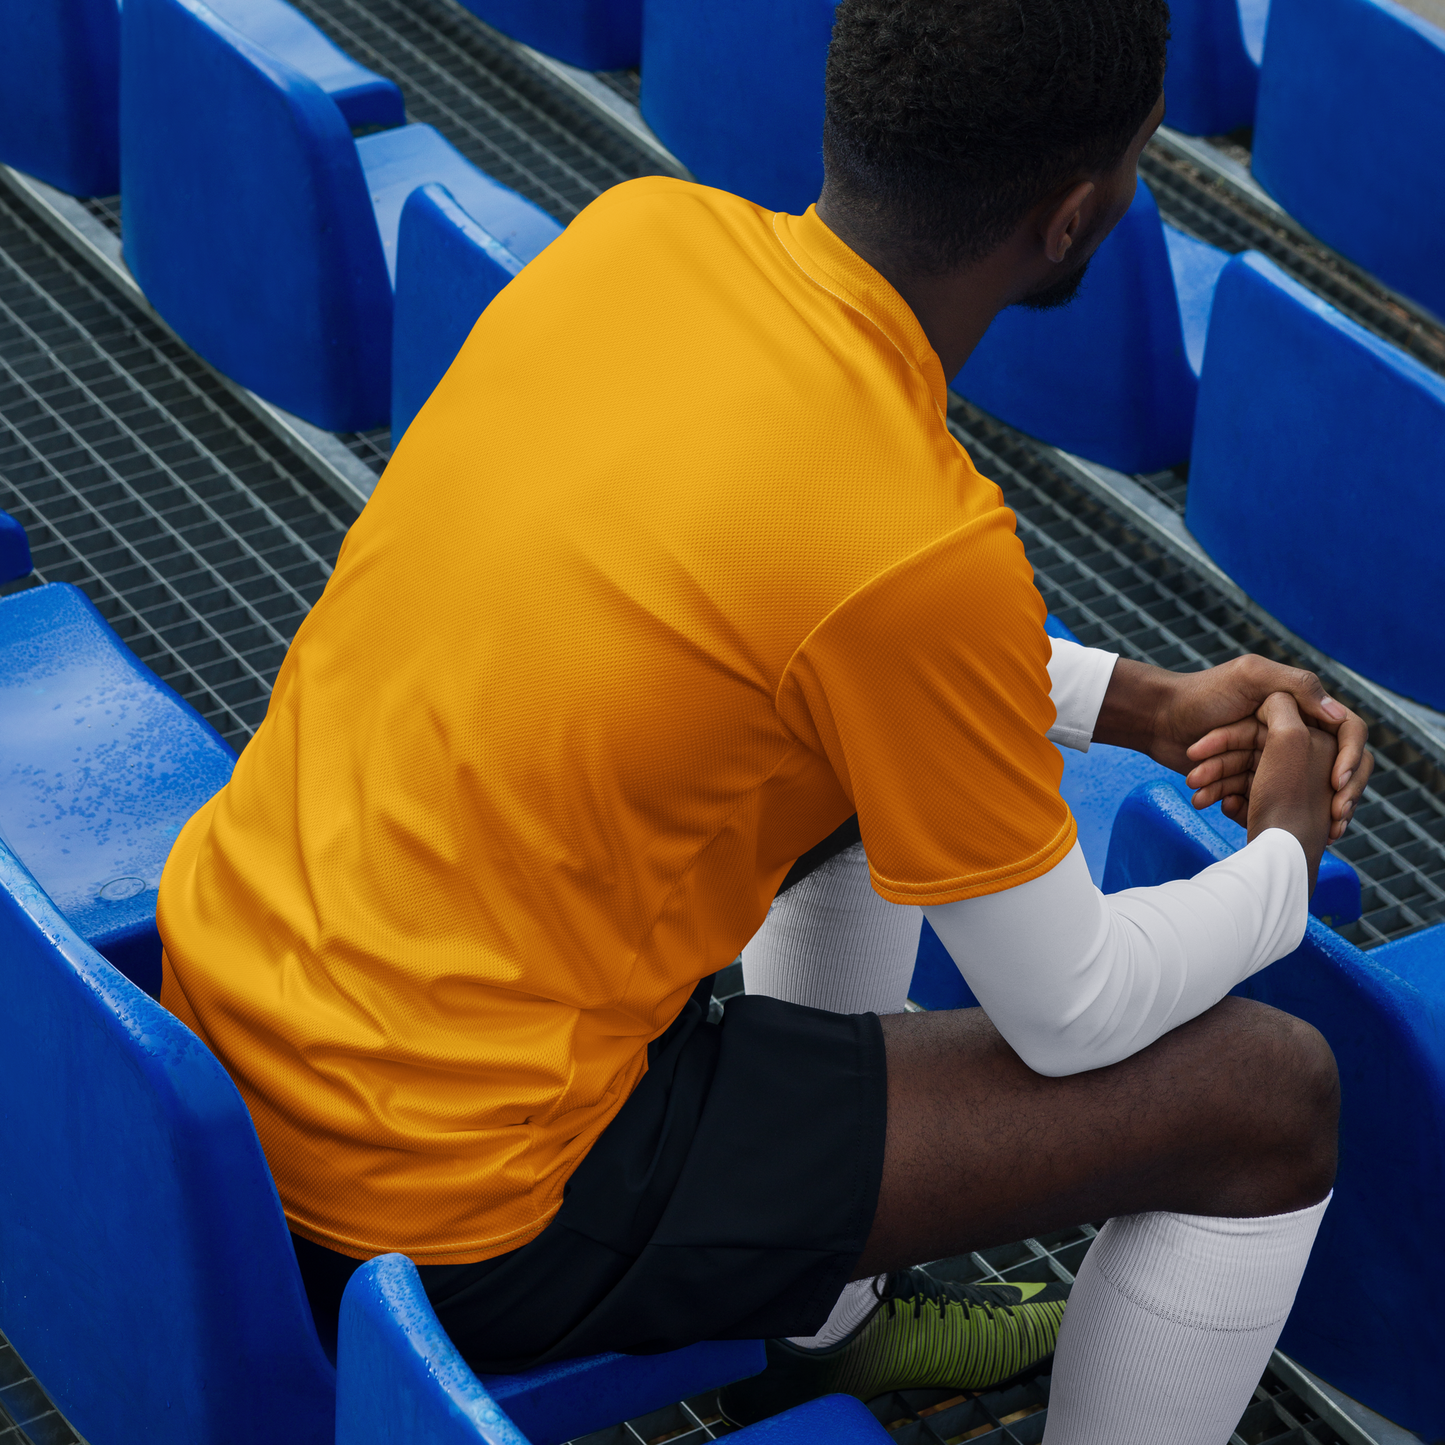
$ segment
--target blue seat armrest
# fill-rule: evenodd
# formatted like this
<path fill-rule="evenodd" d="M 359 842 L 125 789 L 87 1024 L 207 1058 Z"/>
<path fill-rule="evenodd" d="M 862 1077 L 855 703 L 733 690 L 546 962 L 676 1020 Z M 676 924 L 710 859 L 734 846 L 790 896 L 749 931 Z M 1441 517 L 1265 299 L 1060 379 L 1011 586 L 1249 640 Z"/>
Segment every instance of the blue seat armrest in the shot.
<path fill-rule="evenodd" d="M 1178 301 L 1187 361 L 1196 377 L 1201 373 L 1209 320 L 1215 291 L 1221 273 L 1230 259 L 1230 253 L 1194 238 L 1165 222 L 1163 230 Z"/>
<path fill-rule="evenodd" d="M 309 78 L 335 102 L 352 129 L 401 126 L 406 122 L 402 91 L 393 83 L 356 62 L 301 13 L 283 0 L 207 0 L 208 7 L 252 41 Z"/>
<path fill-rule="evenodd" d="M 395 287 L 398 240 L 403 208 L 413 189 L 432 182 L 445 187 L 460 208 L 525 265 L 560 233 L 561 227 L 548 215 L 518 193 L 492 179 L 463 156 L 430 125 L 414 124 L 358 139 L 357 148 L 380 232 L 389 274 Z"/>

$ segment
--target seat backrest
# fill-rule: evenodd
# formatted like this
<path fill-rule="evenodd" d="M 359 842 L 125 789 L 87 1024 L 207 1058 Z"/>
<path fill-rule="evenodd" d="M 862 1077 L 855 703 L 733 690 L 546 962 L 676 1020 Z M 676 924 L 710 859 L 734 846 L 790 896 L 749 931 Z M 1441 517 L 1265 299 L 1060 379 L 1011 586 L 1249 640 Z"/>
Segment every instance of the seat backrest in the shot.
<path fill-rule="evenodd" d="M 236 755 L 208 724 L 136 659 L 81 591 L 69 584 L 53 583 L 0 598 L 0 833 L 79 934 L 149 993 L 160 992 L 160 942 L 155 930 L 156 893 L 162 869 L 179 829 L 229 778 Z"/>
<path fill-rule="evenodd" d="M 402 91 L 395 84 L 360 65 L 337 46 L 319 28 L 284 0 L 208 0 L 208 8 L 249 40 L 309 78 L 334 101 L 351 128 L 400 126 L 406 122 Z"/>
<path fill-rule="evenodd" d="M 334 1419 L 334 1375 L 316 1336 L 280 1205 L 247 1110 L 225 1070 L 187 1028 L 119 974 L 79 937 L 8 847 L 0 847 L 0 1159 L 0 1327 L 80 1434 L 106 1445 L 331 1445 Z"/>
<path fill-rule="evenodd" d="M 1440 158 L 1445 148 L 1445 32 L 1392 0 L 1273 0 L 1256 112 L 1251 163 L 1255 178 L 1300 222 L 1324 242 L 1445 319 L 1445 272 L 1439 264 L 1439 236 L 1445 228 L 1445 197 Z"/>
<path fill-rule="evenodd" d="M 590 71 L 636 69 L 641 59 L 643 0 L 461 0 L 466 7 L 484 21 L 514 39 L 565 62 Z"/>
<path fill-rule="evenodd" d="M 119 190 L 118 83 L 120 60 L 120 22 L 116 0 L 0 0 L 0 155 L 0 161 L 73 195 L 108 196 Z"/>
<path fill-rule="evenodd" d="M 1269 0 L 1170 0 L 1170 31 L 1164 87 L 1166 99 L 1165 124 L 1193 135 L 1220 135 L 1252 124 Z"/>
<path fill-rule="evenodd" d="M 1311 918 L 1301 948 L 1252 977 L 1234 991 L 1304 1019 L 1320 1030 L 1335 1052 L 1342 1082 L 1339 1168 L 1333 1204 L 1327 1213 L 1279 1347 L 1302 1364 L 1368 1406 L 1430 1440 L 1445 1434 L 1445 1402 L 1438 1388 L 1439 1359 L 1445 1358 L 1445 1317 L 1419 1305 L 1445 1288 L 1445 1263 L 1434 1246 L 1445 1189 L 1445 969 L 1445 924 L 1367 954 Z M 1192 875 L 1218 858 L 1225 845 L 1167 782 L 1136 788 L 1118 812 L 1105 887 L 1149 886 Z M 1349 1281 L 1350 1304 L 1342 1304 L 1342 1282 Z"/>
<path fill-rule="evenodd" d="M 1216 293 L 1200 390 L 1186 509 L 1187 525 L 1217 563 L 1257 601 L 1310 643 L 1382 684 L 1437 708 L 1445 707 L 1445 641 L 1435 616 L 1440 538 L 1445 532 L 1445 495 L 1438 482 L 1445 453 L 1445 379 L 1344 316 L 1255 253 L 1245 253 L 1226 266 Z"/>
<path fill-rule="evenodd" d="M 643 42 L 641 112 L 660 138 L 703 183 L 731 191 L 769 208 L 801 213 L 818 197 L 823 177 L 824 70 L 837 0 L 734 0 L 722 5 L 699 5 L 693 0 L 647 0 Z"/>
<path fill-rule="evenodd" d="M 396 445 L 457 354 L 480 314 L 526 262 L 459 206 L 449 190 L 438 184 L 429 184 L 412 191 L 403 208 L 398 243 L 392 374 L 392 440 Z"/>
<path fill-rule="evenodd" d="M 185 340 L 220 370 L 286 409 L 333 431 L 363 429 L 385 422 L 389 409 L 392 294 L 381 243 L 356 147 L 342 112 L 314 81 L 250 40 L 198 0 L 127 0 L 123 11 L 122 165 L 125 259 L 152 303 Z"/>
<path fill-rule="evenodd" d="M 7 582 L 25 577 L 33 570 L 33 564 L 27 536 L 22 525 L 7 512 L 0 510 L 0 582 Z"/>
<path fill-rule="evenodd" d="M 1188 456 L 1197 382 L 1187 357 L 1179 306 L 1161 220 L 1152 193 L 1141 178 L 1130 210 L 1096 251 L 1076 299 L 1065 308 L 1042 312 L 1013 307 L 1000 313 L 952 384 L 963 396 L 1017 428 L 1060 447 L 1125 472 L 1151 472 L 1183 461 Z"/>

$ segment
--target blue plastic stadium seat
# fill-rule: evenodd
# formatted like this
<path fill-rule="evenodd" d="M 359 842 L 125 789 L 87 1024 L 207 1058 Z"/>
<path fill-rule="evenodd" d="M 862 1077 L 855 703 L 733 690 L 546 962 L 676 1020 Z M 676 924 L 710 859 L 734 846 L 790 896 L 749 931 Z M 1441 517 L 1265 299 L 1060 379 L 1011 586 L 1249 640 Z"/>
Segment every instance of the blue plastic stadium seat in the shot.
<path fill-rule="evenodd" d="M 1389 285 L 1445 318 L 1445 272 L 1439 264 L 1439 236 L 1445 228 L 1445 189 L 1440 180 L 1440 156 L 1445 147 L 1445 32 L 1391 0 L 1273 0 L 1265 61 L 1261 73 L 1252 152 L 1253 175 L 1294 217 L 1318 237 Z"/>
<path fill-rule="evenodd" d="M 1013 426 L 1060 447 L 1125 472 L 1152 472 L 1180 463 L 1188 456 L 1206 333 L 1215 283 L 1229 256 L 1162 223 L 1152 193 L 1141 178 L 1130 210 L 1097 250 L 1076 300 L 1065 308 L 1041 312 L 1012 307 L 999 315 L 952 384 L 961 394 Z"/>
<path fill-rule="evenodd" d="M 7 512 L 0 510 L 0 583 L 17 580 L 26 576 L 33 570 L 33 566 L 27 536 L 21 524 Z"/>
<path fill-rule="evenodd" d="M 1345 317 L 1255 253 L 1233 259 L 1218 286 L 1199 402 L 1186 512 L 1188 526 L 1218 564 L 1258 602 L 1313 645 L 1382 684 L 1436 708 L 1445 707 L 1445 639 L 1436 616 L 1445 498 L 1438 481 L 1445 450 L 1445 379 Z"/>
<path fill-rule="evenodd" d="M 117 129 L 120 26 L 117 0 L 0 0 L 0 132 L 0 161 L 73 195 L 108 196 L 119 190 L 119 149 Z"/>
<path fill-rule="evenodd" d="M 1157 782 L 1172 787 L 1192 812 L 1191 794 L 1180 775 L 1134 750 L 1095 742 L 1087 753 L 1061 748 L 1064 765 L 1060 791 L 1076 821 L 1079 843 L 1095 884 L 1105 888 L 1106 867 L 1116 817 L 1124 801 L 1138 786 Z M 925 919 L 909 998 L 928 1009 L 973 1007 L 977 1001 L 943 945 Z M 1342 926 L 1361 917 L 1362 899 L 1359 875 L 1346 861 L 1328 852 L 1324 856 L 1310 905 L 1312 913 L 1332 926 Z M 1246 830 L 1225 816 L 1218 802 L 1200 814 L 1232 853 L 1247 842 Z M 1045 624 L 1050 635 L 1079 640 L 1052 615 Z"/>
<path fill-rule="evenodd" d="M 560 228 L 544 216 L 530 235 L 504 242 L 466 214 L 443 185 L 431 184 L 412 190 L 402 211 L 397 247 L 392 377 L 392 438 L 395 446 L 448 368 L 481 313 L 502 288 Z"/>
<path fill-rule="evenodd" d="M 398 86 L 358 64 L 297 10 L 282 0 L 209 0 L 208 8 L 247 37 L 252 42 L 309 78 L 336 104 L 351 129 L 400 126 L 405 123 L 404 101 Z"/>
<path fill-rule="evenodd" d="M 643 0 L 460 0 L 479 18 L 516 40 L 563 61 L 590 71 L 637 68 L 641 57 Z"/>
<path fill-rule="evenodd" d="M 162 868 L 181 825 L 229 779 L 236 755 L 207 723 L 135 658 L 78 588 L 56 582 L 0 598 L 0 834 L 33 874 L 79 935 L 153 995 L 160 986 L 160 942 L 155 929 L 156 892 Z"/>
<path fill-rule="evenodd" d="M 1445 1264 L 1435 1246 L 1445 1188 L 1445 924 L 1386 945 L 1366 954 L 1312 919 L 1301 949 L 1246 981 L 1235 993 L 1273 1005 L 1316 1026 L 1334 1050 L 1342 1081 L 1341 1151 L 1336 1190 L 1279 1347 L 1330 1383 L 1429 1441 L 1445 1436 L 1445 1398 L 1439 1390 L 1439 1361 L 1445 1357 L 1445 1317 L 1421 1304 L 1445 1289 Z M 1108 862 L 1106 888 L 1151 885 L 1194 874 L 1230 849 L 1170 786 L 1143 784 L 1121 806 Z"/>
<path fill-rule="evenodd" d="M 818 198 L 822 183 L 823 78 L 836 0 L 734 0 L 722 5 L 699 5 L 693 0 L 647 0 L 644 23 L 641 109 L 652 129 L 701 182 L 733 192 L 771 209 L 800 213 Z"/>
<path fill-rule="evenodd" d="M 316 1336 L 284 1218 L 246 1107 L 223 1068 L 190 1031 L 111 967 L 73 928 L 4 842 L 0 845 L 0 1159 L 0 1327 L 82 1437 L 109 1445 L 236 1445 L 245 1440 L 287 1445 L 333 1445 L 335 1377 Z"/>
<path fill-rule="evenodd" d="M 441 1329 L 411 1262 L 399 1254 L 375 1258 L 354 1273 L 342 1300 L 338 1352 L 336 1445 L 543 1445 L 551 1445 L 652 1410 L 763 1369 L 765 1357 L 762 1342 L 714 1342 L 660 1356 L 606 1356 L 524 1376 L 477 1379 Z M 752 1426 L 732 1436 L 747 1445 L 879 1445 L 891 1438 L 856 1399 L 833 1395 Z"/>
<path fill-rule="evenodd" d="M 1167 125 L 1193 135 L 1214 135 L 1249 126 L 1253 120 L 1270 0 L 1172 0 L 1170 7 L 1171 36 L 1164 82 Z"/>
<path fill-rule="evenodd" d="M 224 0 L 220 10 L 193 0 L 128 0 L 122 17 L 125 35 L 122 113 L 125 254 L 128 264 L 158 310 L 186 341 L 222 371 L 277 404 L 329 430 L 360 430 L 386 423 L 390 412 L 393 285 L 398 225 L 407 194 L 418 185 L 441 181 L 469 214 L 514 249 L 540 248 L 556 231 L 549 219 L 524 199 L 485 176 L 428 126 L 400 126 L 354 140 L 344 106 L 370 126 L 379 112 L 400 121 L 399 103 L 383 102 L 394 88 L 356 67 L 338 67 L 330 42 L 299 43 L 311 27 L 279 0 Z M 263 47 L 278 34 L 290 36 L 285 58 Z"/>

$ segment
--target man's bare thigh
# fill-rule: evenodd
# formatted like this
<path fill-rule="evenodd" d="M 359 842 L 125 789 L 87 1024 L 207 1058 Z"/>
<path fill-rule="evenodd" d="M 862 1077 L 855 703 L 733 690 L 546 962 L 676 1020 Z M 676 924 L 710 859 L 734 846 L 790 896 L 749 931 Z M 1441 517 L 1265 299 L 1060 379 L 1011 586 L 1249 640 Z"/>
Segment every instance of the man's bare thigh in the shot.
<path fill-rule="evenodd" d="M 1061 1078 L 1039 1076 L 1022 1062 L 979 1009 L 888 1016 L 882 1020 L 888 1061 L 888 1126 L 883 1179 L 873 1230 L 857 1270 L 859 1277 L 1115 1215 L 1157 1210 L 1248 1217 L 1302 1208 L 1324 1196 L 1334 1175 L 1338 1085 L 1330 1049 L 1312 1027 L 1264 1005 L 1231 998 L 1118 1065 Z"/>

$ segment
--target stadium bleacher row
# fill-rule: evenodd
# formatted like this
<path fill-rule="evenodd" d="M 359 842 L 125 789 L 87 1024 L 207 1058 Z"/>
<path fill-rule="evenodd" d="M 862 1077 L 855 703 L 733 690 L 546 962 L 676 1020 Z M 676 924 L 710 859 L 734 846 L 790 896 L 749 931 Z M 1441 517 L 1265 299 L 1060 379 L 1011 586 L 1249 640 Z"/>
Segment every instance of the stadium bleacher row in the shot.
<path fill-rule="evenodd" d="M 0 1060 L 0 1099 L 41 1101 L 3 1116 L 6 1155 L 47 1162 L 0 1185 L 0 1324 L 79 1431 L 94 1440 L 232 1440 L 235 1422 L 275 1440 L 475 1440 L 552 1445 L 760 1368 L 754 1343 L 708 1344 L 652 1361 L 608 1356 L 559 1371 L 478 1382 L 441 1335 L 405 1260 L 379 1259 L 352 1280 L 334 1362 L 316 1339 L 265 1162 L 239 1094 L 199 1041 L 159 1007 L 155 887 L 175 831 L 227 777 L 235 754 L 206 721 L 139 662 L 78 588 L 53 582 L 0 597 L 0 988 L 12 1006 Z M 431 126 L 406 123 L 405 97 L 281 0 L 66 0 L 47 6 L 4 0 L 10 45 L 0 88 L 0 160 L 76 196 L 123 195 L 125 261 L 164 321 L 217 371 L 327 431 L 405 430 L 488 301 L 560 231 L 553 216 L 477 167 Z M 1441 645 L 1426 601 L 1443 508 L 1433 480 L 1445 447 L 1445 382 L 1432 368 L 1357 324 L 1255 253 L 1236 257 L 1167 223 L 1145 184 L 1068 312 L 1004 315 L 953 384 L 964 397 L 1024 432 L 1120 472 L 1150 473 L 1188 461 L 1187 525 L 1224 571 L 1295 634 L 1366 677 L 1429 707 L 1445 708 Z M 1343 858 L 1327 856 L 1302 949 L 1240 990 L 1308 1018 L 1329 1037 L 1348 1080 L 1340 1186 L 1282 1346 L 1324 1378 L 1431 1439 L 1445 1427 L 1431 1372 L 1445 1342 L 1434 1324 L 1404 1340 L 1383 1327 L 1441 1268 L 1420 1256 L 1445 1163 L 1444 924 L 1363 952 L 1329 930 L 1361 917 L 1361 879 Z M 1438 196 L 1445 34 L 1389 0 L 1179 0 L 1168 77 L 1172 124 L 1204 134 L 1253 123 L 1257 177 L 1302 225 L 1423 307 L 1445 308 L 1427 253 Z M 698 179 L 800 210 L 820 182 L 821 74 L 832 4 L 723 7 L 586 0 L 467 2 L 469 10 L 519 40 L 591 72 L 642 65 L 641 113 Z M 1102 746 L 1066 762 L 1065 787 L 1092 870 L 1106 890 L 1186 877 L 1242 843 L 1223 814 L 1196 816 L 1158 765 Z M 872 1415 L 834 1400 L 750 1428 L 779 1442 L 878 1438 Z M 926 927 L 912 995 L 925 1008 L 971 1003 L 961 979 Z M 1333 1282 L 1349 1273 L 1382 1323 L 1377 1353 L 1334 1326 Z M 31 574 L 25 530 L 0 512 L 0 583 Z M 135 1297 L 173 1302 L 153 1330 L 117 1330 Z"/>

